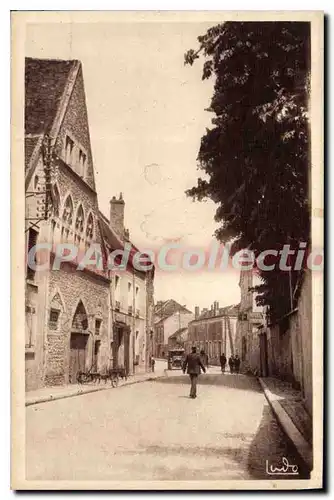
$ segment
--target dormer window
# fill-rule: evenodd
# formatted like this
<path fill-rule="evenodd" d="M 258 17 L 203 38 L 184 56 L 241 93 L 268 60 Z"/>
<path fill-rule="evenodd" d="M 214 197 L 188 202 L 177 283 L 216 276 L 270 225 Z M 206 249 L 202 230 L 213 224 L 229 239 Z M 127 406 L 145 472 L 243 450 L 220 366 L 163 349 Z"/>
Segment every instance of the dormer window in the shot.
<path fill-rule="evenodd" d="M 68 136 L 66 136 L 65 149 L 65 160 L 68 165 L 71 165 L 73 161 L 74 147 L 74 141 Z"/>

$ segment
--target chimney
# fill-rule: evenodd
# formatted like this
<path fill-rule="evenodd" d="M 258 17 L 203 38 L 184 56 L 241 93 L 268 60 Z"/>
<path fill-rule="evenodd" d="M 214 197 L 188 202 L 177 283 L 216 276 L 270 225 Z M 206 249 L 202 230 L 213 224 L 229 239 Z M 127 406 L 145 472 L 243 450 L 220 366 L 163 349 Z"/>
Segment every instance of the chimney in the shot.
<path fill-rule="evenodd" d="M 199 317 L 199 307 L 197 306 L 195 306 L 195 319 L 198 319 Z"/>
<path fill-rule="evenodd" d="M 121 192 L 118 200 L 114 195 L 110 203 L 110 226 L 123 241 L 125 235 L 124 232 L 124 213 L 125 203 L 122 196 Z"/>

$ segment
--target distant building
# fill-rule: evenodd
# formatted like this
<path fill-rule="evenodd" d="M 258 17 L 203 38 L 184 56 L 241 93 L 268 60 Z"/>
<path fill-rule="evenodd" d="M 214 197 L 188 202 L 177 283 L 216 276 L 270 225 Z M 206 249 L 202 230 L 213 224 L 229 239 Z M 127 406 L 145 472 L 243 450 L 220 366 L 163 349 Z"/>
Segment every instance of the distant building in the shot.
<path fill-rule="evenodd" d="M 186 350 L 190 351 L 192 346 L 196 346 L 199 350 L 204 350 L 209 357 L 209 363 L 219 365 L 219 357 L 223 352 L 228 357 L 236 352 L 235 346 L 236 338 L 236 327 L 239 309 L 239 305 L 233 305 L 222 308 L 219 307 L 219 303 L 215 301 L 210 310 L 205 307 L 200 314 L 198 306 L 195 309 L 195 319 L 188 325 L 188 338 L 186 342 Z"/>
<path fill-rule="evenodd" d="M 178 330 L 174 333 L 168 338 L 168 348 L 170 349 L 178 347 L 184 347 L 186 342 L 188 338 L 188 327 L 183 327 Z"/>
<path fill-rule="evenodd" d="M 155 357 L 167 357 L 170 336 L 172 335 L 181 329 L 187 327 L 190 321 L 194 319 L 194 314 L 183 305 L 180 304 L 172 298 L 166 301 L 158 301 L 154 309 L 154 335 Z"/>
<path fill-rule="evenodd" d="M 241 298 L 237 326 L 236 346 L 241 359 L 241 365 L 240 369 L 243 371 L 249 371 L 253 373 L 258 373 L 260 365 L 259 336 L 259 328 L 263 325 L 264 319 L 264 312 L 263 307 L 257 306 L 256 301 L 257 293 L 251 289 L 261 283 L 259 276 L 252 270 L 247 271 L 241 271 L 239 283 Z"/>

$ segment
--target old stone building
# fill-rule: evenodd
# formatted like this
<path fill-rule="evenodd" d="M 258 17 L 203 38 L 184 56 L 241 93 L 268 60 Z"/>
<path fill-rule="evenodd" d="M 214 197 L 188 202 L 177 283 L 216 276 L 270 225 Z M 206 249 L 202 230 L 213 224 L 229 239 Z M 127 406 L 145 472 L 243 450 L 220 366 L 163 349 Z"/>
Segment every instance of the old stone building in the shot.
<path fill-rule="evenodd" d="M 26 254 L 38 243 L 52 244 L 52 250 L 45 271 L 35 271 L 27 265 L 26 286 L 26 386 L 28 390 L 43 386 L 75 382 L 78 371 L 91 370 L 105 371 L 115 363 L 114 339 L 118 326 L 111 303 L 115 294 L 116 278 L 105 266 L 90 266 L 78 271 L 77 265 L 83 255 L 94 243 L 101 247 L 103 262 L 107 260 L 108 246 L 122 248 L 122 238 L 112 226 L 121 227 L 116 214 L 111 211 L 111 222 L 105 219 L 99 211 L 94 176 L 94 170 L 85 97 L 82 64 L 78 61 L 46 60 L 27 58 L 25 68 L 25 157 L 26 201 Z M 131 276 L 131 284 L 138 295 L 137 302 L 132 302 L 131 320 L 124 322 L 130 329 L 129 337 L 120 342 L 118 333 L 117 363 L 127 365 L 128 371 L 132 374 L 134 362 L 146 366 L 147 312 L 146 275 L 138 277 Z M 59 243 L 72 243 L 78 251 L 76 261 L 63 262 L 59 270 L 53 269 L 55 245 Z M 119 296 L 130 298 L 125 288 L 128 284 L 123 286 Z M 130 351 L 128 356 L 119 353 L 121 349 Z M 39 255 L 36 262 L 41 263 L 43 256 Z M 130 308 L 126 312 L 130 318 Z M 149 299 L 153 302 L 152 292 Z"/>
<path fill-rule="evenodd" d="M 256 301 L 256 292 L 252 291 L 253 286 L 254 287 L 261 283 L 258 276 L 253 270 L 241 270 L 239 283 L 241 298 L 237 324 L 236 347 L 239 353 L 241 360 L 241 364 L 240 369 L 246 372 L 259 373 L 260 360 L 259 341 L 259 327 L 263 324 L 264 318 L 264 312 L 262 307 L 257 306 Z"/>
<path fill-rule="evenodd" d="M 169 337 L 179 330 L 187 327 L 190 321 L 194 318 L 194 314 L 183 305 L 180 304 L 172 298 L 166 301 L 158 301 L 154 309 L 154 344 L 155 348 L 154 353 L 155 357 L 166 357 L 169 349 Z"/>
<path fill-rule="evenodd" d="M 133 260 L 129 258 L 126 268 L 117 270 L 110 273 L 111 285 L 111 291 L 110 302 L 114 335 L 110 347 L 110 364 L 114 367 L 123 365 L 128 371 L 144 371 L 147 367 L 149 357 L 152 353 L 152 329 L 153 283 L 154 269 L 145 272 L 137 270 L 133 265 Z M 100 216 L 102 232 L 108 255 L 115 250 L 124 250 L 126 243 L 130 243 L 128 230 L 124 228 L 124 211 L 125 203 L 121 195 L 117 200 L 115 196 L 110 202 L 110 217 L 109 221 L 101 212 Z M 139 250 L 131 243 L 131 253 Z"/>
<path fill-rule="evenodd" d="M 232 354 L 236 353 L 235 347 L 236 327 L 239 305 L 233 305 L 220 308 L 219 304 L 216 300 L 210 309 L 204 308 L 200 314 L 198 306 L 195 310 L 195 319 L 189 323 L 188 330 L 188 338 L 186 344 L 187 351 L 190 351 L 192 346 L 196 346 L 199 350 L 204 350 L 209 357 L 209 363 L 215 365 L 219 365 L 219 357 L 223 352 L 228 357 Z"/>
<path fill-rule="evenodd" d="M 179 347 L 184 348 L 188 339 L 188 327 L 184 327 L 179 329 L 175 332 L 176 333 L 171 334 L 168 339 L 168 349 L 171 349 Z"/>

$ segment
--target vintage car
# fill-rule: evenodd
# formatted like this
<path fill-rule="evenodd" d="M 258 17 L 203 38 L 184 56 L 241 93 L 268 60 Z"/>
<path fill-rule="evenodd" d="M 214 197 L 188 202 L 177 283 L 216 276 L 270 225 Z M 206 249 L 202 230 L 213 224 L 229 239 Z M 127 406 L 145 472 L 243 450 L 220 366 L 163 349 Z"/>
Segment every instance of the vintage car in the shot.
<path fill-rule="evenodd" d="M 184 360 L 185 354 L 185 350 L 182 348 L 176 348 L 168 351 L 168 370 L 177 369 L 182 369 L 182 365 Z"/>

